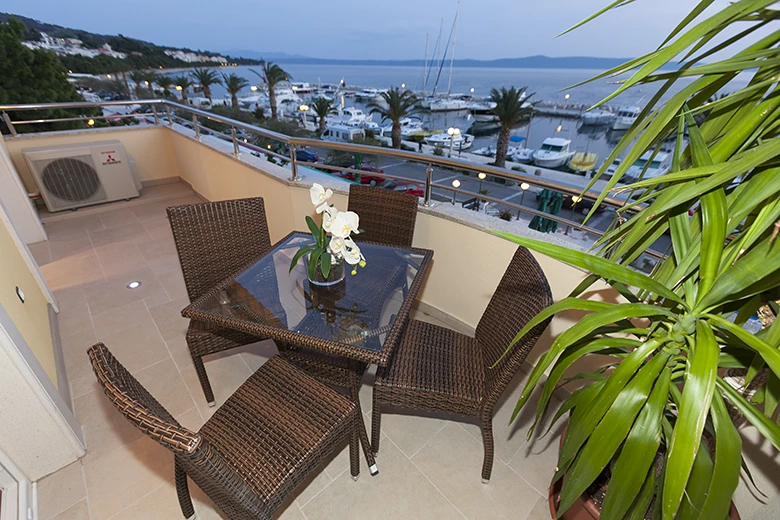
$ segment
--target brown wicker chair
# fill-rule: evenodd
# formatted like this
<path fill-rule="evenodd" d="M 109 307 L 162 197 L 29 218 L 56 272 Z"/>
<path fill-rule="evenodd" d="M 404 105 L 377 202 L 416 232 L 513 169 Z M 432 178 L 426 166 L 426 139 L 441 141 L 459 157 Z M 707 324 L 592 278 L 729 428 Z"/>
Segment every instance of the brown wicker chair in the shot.
<path fill-rule="evenodd" d="M 487 307 L 476 329 L 474 338 L 439 326 L 412 320 L 388 367 L 380 367 L 377 373 L 373 395 L 372 445 L 375 454 L 379 449 L 382 406 L 393 406 L 426 411 L 443 412 L 465 415 L 480 420 L 484 441 L 483 481 L 488 482 L 491 476 L 494 452 L 492 418 L 495 404 L 524 361 L 549 322 L 538 325 L 513 347 L 495 368 L 490 368 L 502 355 L 518 331 L 539 312 L 553 303 L 547 280 L 542 270 L 527 249 L 520 247 L 516 252 Z"/>
<path fill-rule="evenodd" d="M 192 302 L 231 275 L 260 258 L 271 249 L 271 245 L 264 206 L 263 198 L 243 199 L 169 207 L 167 211 L 189 297 Z M 263 339 L 230 329 L 214 327 L 192 320 L 185 337 L 206 399 L 210 407 L 215 405 L 214 395 L 202 360 L 204 356 L 256 342 Z"/>
<path fill-rule="evenodd" d="M 231 520 L 270 519 L 291 493 L 345 441 L 349 440 L 351 474 L 355 480 L 359 474 L 358 428 L 361 418 L 354 402 L 318 382 L 278 356 L 272 357 L 223 404 L 197 433 L 182 427 L 114 357 L 102 343 L 88 349 L 94 371 L 105 393 L 120 412 L 134 425 L 173 453 L 175 458 L 175 478 L 180 507 L 185 518 L 196 518 L 187 483 L 188 475 L 204 491 Z"/>
<path fill-rule="evenodd" d="M 411 247 L 415 228 L 418 203 L 417 198 L 411 195 L 386 189 L 355 184 L 350 186 L 348 210 L 358 213 L 360 220 L 360 228 L 364 231 L 353 238 L 357 241 L 364 240 L 392 246 Z"/>

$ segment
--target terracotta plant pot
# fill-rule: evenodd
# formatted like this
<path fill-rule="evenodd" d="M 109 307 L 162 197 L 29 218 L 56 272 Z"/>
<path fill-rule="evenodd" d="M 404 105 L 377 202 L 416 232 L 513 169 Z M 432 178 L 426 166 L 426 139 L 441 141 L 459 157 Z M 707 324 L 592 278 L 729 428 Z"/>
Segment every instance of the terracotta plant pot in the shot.
<path fill-rule="evenodd" d="M 560 520 L 598 520 L 600 517 L 600 510 L 592 498 L 587 495 L 587 493 L 583 493 L 567 511 L 561 516 Z M 560 479 L 549 487 L 548 498 L 552 520 L 557 518 L 557 509 L 560 502 L 560 494 L 564 479 Z M 741 520 L 740 516 L 733 502 L 732 501 L 729 513 L 730 520 Z M 560 440 L 559 450 L 563 442 L 566 431 L 564 430 Z"/>

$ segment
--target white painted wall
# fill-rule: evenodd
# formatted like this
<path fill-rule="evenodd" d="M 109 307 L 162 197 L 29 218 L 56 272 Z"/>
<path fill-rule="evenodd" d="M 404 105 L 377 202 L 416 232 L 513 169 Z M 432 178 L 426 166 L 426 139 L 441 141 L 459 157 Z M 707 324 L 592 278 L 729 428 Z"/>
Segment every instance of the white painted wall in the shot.
<path fill-rule="evenodd" d="M 0 136 L 0 198 L 12 220 L 22 241 L 27 244 L 43 241 L 47 239 L 46 233 L 41 223 L 37 212 L 30 201 L 25 188 L 12 162 L 4 141 Z"/>

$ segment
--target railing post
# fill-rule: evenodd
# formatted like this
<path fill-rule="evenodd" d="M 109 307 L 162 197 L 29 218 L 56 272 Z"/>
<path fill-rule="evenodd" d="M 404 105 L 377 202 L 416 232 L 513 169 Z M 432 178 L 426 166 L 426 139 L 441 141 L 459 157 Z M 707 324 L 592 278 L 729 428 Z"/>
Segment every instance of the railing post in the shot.
<path fill-rule="evenodd" d="M 240 155 L 240 152 L 238 143 L 236 135 L 236 130 L 234 126 L 231 126 L 231 135 L 233 146 L 233 154 L 237 159 Z"/>
<path fill-rule="evenodd" d="M 294 144 L 289 146 L 289 150 L 291 161 L 291 172 L 292 176 L 289 180 L 293 182 L 298 182 L 301 178 L 298 174 L 297 155 L 296 153 L 297 149 Z"/>
<path fill-rule="evenodd" d="M 197 116 L 198 115 L 194 114 L 192 116 L 193 125 L 195 133 L 195 136 L 198 141 L 201 141 L 201 137 L 200 132 Z"/>
<path fill-rule="evenodd" d="M 7 112 L 3 112 L 2 115 L 4 121 L 10 132 L 13 137 L 17 136 L 17 133 L 15 129 L 14 125 Z"/>
<path fill-rule="evenodd" d="M 151 106 L 155 124 L 155 125 L 159 125 L 159 118 L 155 104 Z"/>
<path fill-rule="evenodd" d="M 169 125 L 172 129 L 173 127 L 173 121 L 171 112 L 170 107 L 166 105 L 166 112 L 168 120 Z"/>
<path fill-rule="evenodd" d="M 430 162 L 426 170 L 426 174 L 423 206 L 432 206 L 433 204 L 431 200 L 432 195 L 433 173 L 433 167 Z"/>

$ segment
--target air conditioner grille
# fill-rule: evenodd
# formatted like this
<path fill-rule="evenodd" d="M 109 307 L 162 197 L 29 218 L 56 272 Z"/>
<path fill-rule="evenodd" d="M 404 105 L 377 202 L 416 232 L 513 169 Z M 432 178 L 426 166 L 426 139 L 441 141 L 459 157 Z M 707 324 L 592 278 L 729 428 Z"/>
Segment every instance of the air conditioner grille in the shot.
<path fill-rule="evenodd" d="M 83 201 L 95 196 L 101 187 L 100 179 L 88 155 L 81 158 L 62 158 L 51 161 L 42 169 L 42 180 L 45 187 L 52 195 L 62 200 L 73 202 Z"/>

